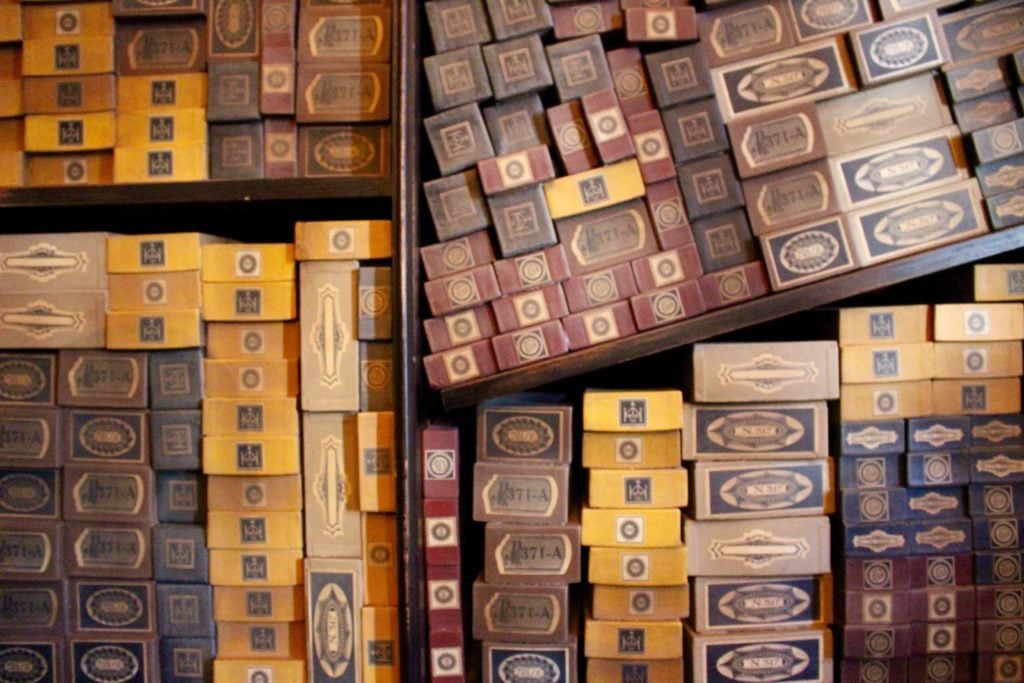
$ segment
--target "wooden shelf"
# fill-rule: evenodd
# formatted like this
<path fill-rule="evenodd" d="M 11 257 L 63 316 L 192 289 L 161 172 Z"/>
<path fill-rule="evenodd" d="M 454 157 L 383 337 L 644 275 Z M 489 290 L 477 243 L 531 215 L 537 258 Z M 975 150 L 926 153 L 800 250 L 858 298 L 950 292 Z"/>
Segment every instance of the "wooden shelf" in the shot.
<path fill-rule="evenodd" d="M 625 338 L 441 390 L 441 400 L 446 409 L 466 407 L 490 398 L 543 385 L 713 337 L 767 321 L 979 260 L 1024 246 L 1024 225 L 950 245 L 895 261 L 865 268 L 827 280 L 759 298 Z"/>
<path fill-rule="evenodd" d="M 393 191 L 393 178 L 387 176 L 370 178 L 310 178 L 250 180 L 217 180 L 181 183 L 125 184 L 28 188 L 0 188 L 0 207 L 40 207 L 96 205 L 230 203 L 286 200 L 368 198 L 390 197 Z"/>

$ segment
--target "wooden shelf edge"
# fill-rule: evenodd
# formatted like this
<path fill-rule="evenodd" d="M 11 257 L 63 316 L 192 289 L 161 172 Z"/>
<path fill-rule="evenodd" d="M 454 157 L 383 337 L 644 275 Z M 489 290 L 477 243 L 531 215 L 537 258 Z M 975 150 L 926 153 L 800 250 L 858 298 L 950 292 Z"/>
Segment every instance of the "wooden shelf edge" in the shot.
<path fill-rule="evenodd" d="M 624 338 L 441 390 L 441 401 L 447 410 L 470 406 L 489 398 L 532 388 L 689 344 L 781 317 L 972 262 L 1024 246 L 1024 225 L 948 245 L 934 250 L 858 270 L 826 280 L 772 294 Z"/>
<path fill-rule="evenodd" d="M 124 184 L 27 188 L 21 187 L 0 188 L 0 207 L 20 207 L 97 205 L 215 203 L 307 199 L 356 198 L 387 198 L 392 196 L 394 181 L 390 175 L 382 177 L 261 179 L 257 180 L 216 180 L 176 183 Z"/>

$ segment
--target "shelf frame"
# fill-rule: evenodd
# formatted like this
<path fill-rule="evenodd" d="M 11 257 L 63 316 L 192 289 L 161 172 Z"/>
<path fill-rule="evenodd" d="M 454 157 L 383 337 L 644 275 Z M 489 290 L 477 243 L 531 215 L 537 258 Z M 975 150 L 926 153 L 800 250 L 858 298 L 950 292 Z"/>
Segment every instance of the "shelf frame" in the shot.
<path fill-rule="evenodd" d="M 448 410 L 467 407 L 497 396 L 529 389 L 658 353 L 889 286 L 973 262 L 1024 246 L 1024 226 L 1018 226 L 866 268 L 790 290 L 774 293 L 627 337 L 444 389 L 439 392 L 442 405 Z"/>

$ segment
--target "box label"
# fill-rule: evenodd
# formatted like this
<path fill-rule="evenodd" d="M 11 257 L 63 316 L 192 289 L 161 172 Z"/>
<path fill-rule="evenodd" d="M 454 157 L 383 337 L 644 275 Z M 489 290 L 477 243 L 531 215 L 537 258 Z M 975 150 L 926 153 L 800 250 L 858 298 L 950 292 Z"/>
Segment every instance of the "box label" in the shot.
<path fill-rule="evenodd" d="M 50 470 L 30 471 L 0 470 L 0 514 L 15 516 L 34 516 L 55 518 L 59 513 L 58 506 L 59 495 L 56 489 L 57 477 L 56 471 Z"/>

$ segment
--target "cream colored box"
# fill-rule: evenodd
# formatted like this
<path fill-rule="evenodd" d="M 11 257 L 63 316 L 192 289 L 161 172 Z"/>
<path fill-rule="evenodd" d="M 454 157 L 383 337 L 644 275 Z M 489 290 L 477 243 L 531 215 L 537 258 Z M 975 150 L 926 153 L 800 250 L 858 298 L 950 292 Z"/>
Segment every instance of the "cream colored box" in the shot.
<path fill-rule="evenodd" d="M 206 524 L 207 544 L 208 548 L 243 549 L 251 548 L 276 549 L 303 548 L 302 511 L 257 512 L 250 511 L 242 512 L 208 511 Z"/>
<path fill-rule="evenodd" d="M 400 655 L 401 651 L 400 629 L 401 625 L 397 607 L 364 606 L 362 610 L 362 626 L 361 645 L 363 672 L 363 680 L 367 683 L 399 683 L 401 667 Z"/>
<path fill-rule="evenodd" d="M 1019 377 L 991 379 L 947 379 L 935 380 L 933 384 L 934 403 L 932 408 L 937 415 L 948 415 L 972 414 L 977 415 L 1017 413 L 1021 411 L 1021 386 Z"/>
<path fill-rule="evenodd" d="M 204 436 L 203 441 L 203 472 L 208 475 L 249 476 L 284 475 L 301 474 L 299 440 L 297 436 L 280 436 L 258 437 L 236 436 Z"/>
<path fill-rule="evenodd" d="M 841 386 L 840 409 L 841 420 L 847 421 L 918 417 L 936 414 L 933 406 L 932 383 L 929 379 L 907 382 L 861 384 L 850 384 Z"/>
<path fill-rule="evenodd" d="M 300 313 L 301 353 L 301 397 L 303 410 L 318 411 L 359 411 L 359 346 L 356 340 L 357 300 L 357 264 L 353 262 L 302 262 L 299 269 L 302 292 Z"/>
<path fill-rule="evenodd" d="M 210 561 L 210 584 L 216 586 L 292 586 L 301 585 L 303 581 L 302 565 L 303 553 L 301 549 L 244 550 L 225 549 L 211 549 L 209 553 Z"/>
<path fill-rule="evenodd" d="M 257 623 L 239 622 L 218 622 L 216 626 L 217 640 L 217 659 L 268 660 L 297 659 L 305 655 L 305 624 L 300 622 L 261 622 Z"/>
<path fill-rule="evenodd" d="M 934 304 L 934 341 L 985 341 L 1018 340 L 1024 338 L 1024 303 L 966 303 L 962 304 Z"/>
<path fill-rule="evenodd" d="M 693 348 L 693 401 L 700 402 L 791 401 L 835 399 L 839 397 L 839 370 L 838 347 L 835 341 L 803 341 L 799 342 L 710 343 L 695 344 Z"/>
<path fill-rule="evenodd" d="M 224 586 L 214 586 L 213 591 L 213 617 L 218 622 L 240 621 L 245 622 L 300 622 L 304 620 L 305 614 L 302 586 L 291 586 L 252 588 Z"/>
<path fill-rule="evenodd" d="M 295 223 L 295 258 L 300 261 L 315 260 L 359 260 L 385 258 L 390 258 L 392 254 L 392 226 L 389 220 L 339 220 L 337 221 L 301 221 Z"/>
<path fill-rule="evenodd" d="M 669 469 L 589 469 L 588 474 L 589 505 L 593 508 L 678 508 L 687 506 L 687 471 L 681 467 Z"/>
<path fill-rule="evenodd" d="M 840 358 L 842 383 L 894 382 L 931 379 L 933 371 L 933 342 L 920 342 L 909 344 L 876 344 L 845 347 L 841 349 Z"/>
<path fill-rule="evenodd" d="M 681 620 L 647 621 L 614 621 L 598 620 L 588 615 L 585 621 L 584 638 L 585 656 L 619 659 L 664 659 L 679 658 L 683 656 L 682 625 Z"/>
<path fill-rule="evenodd" d="M 1001 341 L 997 342 L 939 342 L 934 345 L 934 355 L 933 376 L 937 379 L 979 378 L 1008 377 L 1024 374 L 1021 341 Z"/>
<path fill-rule="evenodd" d="M 839 313 L 839 347 L 880 343 L 903 344 L 921 343 L 930 340 L 930 305 L 925 304 L 897 306 L 840 308 Z"/>
<path fill-rule="evenodd" d="M 299 432 L 299 421 L 296 399 L 292 397 L 258 399 L 232 398 L 205 398 L 202 407 L 202 427 L 204 436 L 237 436 L 245 439 L 276 436 L 297 436 Z"/>
<path fill-rule="evenodd" d="M 1024 264 L 1003 263 L 1005 264 L 977 264 L 973 266 L 974 292 L 974 300 L 979 301 L 1015 301 L 1024 300 Z"/>
<path fill-rule="evenodd" d="M 299 327 L 297 322 L 268 322 L 222 323 L 216 322 L 207 324 L 207 358 L 224 360 L 229 359 L 273 359 L 278 358 L 299 359 Z"/>
<path fill-rule="evenodd" d="M 184 109 L 180 108 L 173 111 L 119 111 L 116 116 L 117 147 L 154 146 L 175 147 L 199 146 L 207 147 L 207 133 L 206 110 L 199 108 Z"/>
<path fill-rule="evenodd" d="M 583 430 L 590 431 L 625 432 L 678 430 L 683 428 L 683 399 L 682 392 L 675 390 L 627 391 L 598 390 L 589 389 L 583 395 Z"/>
<path fill-rule="evenodd" d="M 173 73 L 148 76 L 119 76 L 117 80 L 117 112 L 188 109 L 205 109 L 208 101 L 207 92 L 207 73 Z"/>
<path fill-rule="evenodd" d="M 584 431 L 582 442 L 582 463 L 585 468 L 630 469 L 638 467 L 649 468 L 670 468 L 679 467 L 681 460 L 681 441 L 682 433 L 679 429 L 657 432 L 639 432 L 633 433 Z"/>
<path fill-rule="evenodd" d="M 220 360 L 206 358 L 203 362 L 205 395 L 210 398 L 227 397 L 296 397 L 298 393 L 298 361 L 293 359 L 262 359 Z"/>
<path fill-rule="evenodd" d="M 359 470 L 357 420 L 354 414 L 304 412 L 302 416 L 303 434 L 303 485 L 306 503 L 305 525 L 307 554 L 314 557 L 359 557 L 363 549 L 361 516 L 359 506 Z"/>
<path fill-rule="evenodd" d="M 363 412 L 358 414 L 358 457 L 359 479 L 359 508 L 366 512 L 394 512 L 396 508 L 396 476 L 394 418 L 393 412 Z"/>
<path fill-rule="evenodd" d="M 398 518 L 393 514 L 363 513 L 363 564 L 365 571 L 365 601 L 367 605 L 384 606 L 398 606 L 399 565 L 398 546 Z"/>
<path fill-rule="evenodd" d="M 106 240 L 109 234 L 103 232 L 81 233 L 53 233 L 13 234 L 0 235 L 0 292 L 38 291 L 51 289 L 68 290 L 90 289 L 95 290 L 107 288 L 106 257 Z"/>
<path fill-rule="evenodd" d="M 612 586 L 596 584 L 592 586 L 591 597 L 591 609 L 593 618 L 618 620 L 629 619 L 685 619 L 690 613 L 690 585 L 643 587 Z"/>
<path fill-rule="evenodd" d="M 815 516 L 786 519 L 765 518 L 753 520 L 697 521 L 687 518 L 684 524 L 684 537 L 688 552 L 688 574 L 694 576 L 786 576 L 830 573 L 830 526 L 828 516 Z"/>
<path fill-rule="evenodd" d="M 199 308 L 179 310 L 137 311 L 120 311 L 108 313 L 106 318 L 107 334 L 107 349 L 169 349 L 198 347 L 202 345 L 203 329 Z"/>
<path fill-rule="evenodd" d="M 640 549 L 603 547 L 592 547 L 589 552 L 588 581 L 593 584 L 621 586 L 672 586 L 685 585 L 687 581 L 687 549 L 681 545 L 676 547 Z"/>
<path fill-rule="evenodd" d="M 25 140 L 24 151 L 29 152 L 61 152 L 112 149 L 115 145 L 115 122 L 113 112 L 95 112 L 68 115 L 52 114 L 38 114 L 25 117 Z"/>
<path fill-rule="evenodd" d="M 294 280 L 287 281 L 234 283 L 203 283 L 204 320 L 227 322 L 260 321 L 287 321 L 297 318 L 296 291 L 296 284 Z"/>
<path fill-rule="evenodd" d="M 255 281 L 277 281 L 296 280 L 294 247 L 291 243 L 236 244 L 212 244 L 203 246 L 202 259 L 202 282 L 230 282 L 235 283 Z"/>
<path fill-rule="evenodd" d="M 105 346 L 105 313 L 107 306 L 106 290 L 95 290 L 28 292 L 9 292 L 0 290 L 0 348 L 10 349 L 25 348 L 101 348 Z"/>
<path fill-rule="evenodd" d="M 199 271 L 183 271 L 171 273 L 147 274 L 138 273 L 109 275 L 109 305 L 111 311 L 135 311 L 148 310 L 201 309 L 202 303 Z"/>
<path fill-rule="evenodd" d="M 113 157 L 113 177 L 115 183 L 140 183 L 181 182 L 206 180 L 208 176 L 208 163 L 207 146 L 203 144 L 190 145 L 160 146 L 155 145 L 115 147 Z"/>
<path fill-rule="evenodd" d="M 111 236 L 107 242 L 107 269 L 109 273 L 138 273 L 184 271 L 198 271 L 201 267 L 201 251 L 204 244 L 224 242 L 224 238 L 197 232 Z"/>
<path fill-rule="evenodd" d="M 581 545 L 586 546 L 623 547 L 640 547 L 644 548 L 677 546 L 681 544 L 680 531 L 681 512 L 678 508 L 637 510 L 627 509 L 605 509 L 591 508 L 583 506 L 581 518 Z"/>

